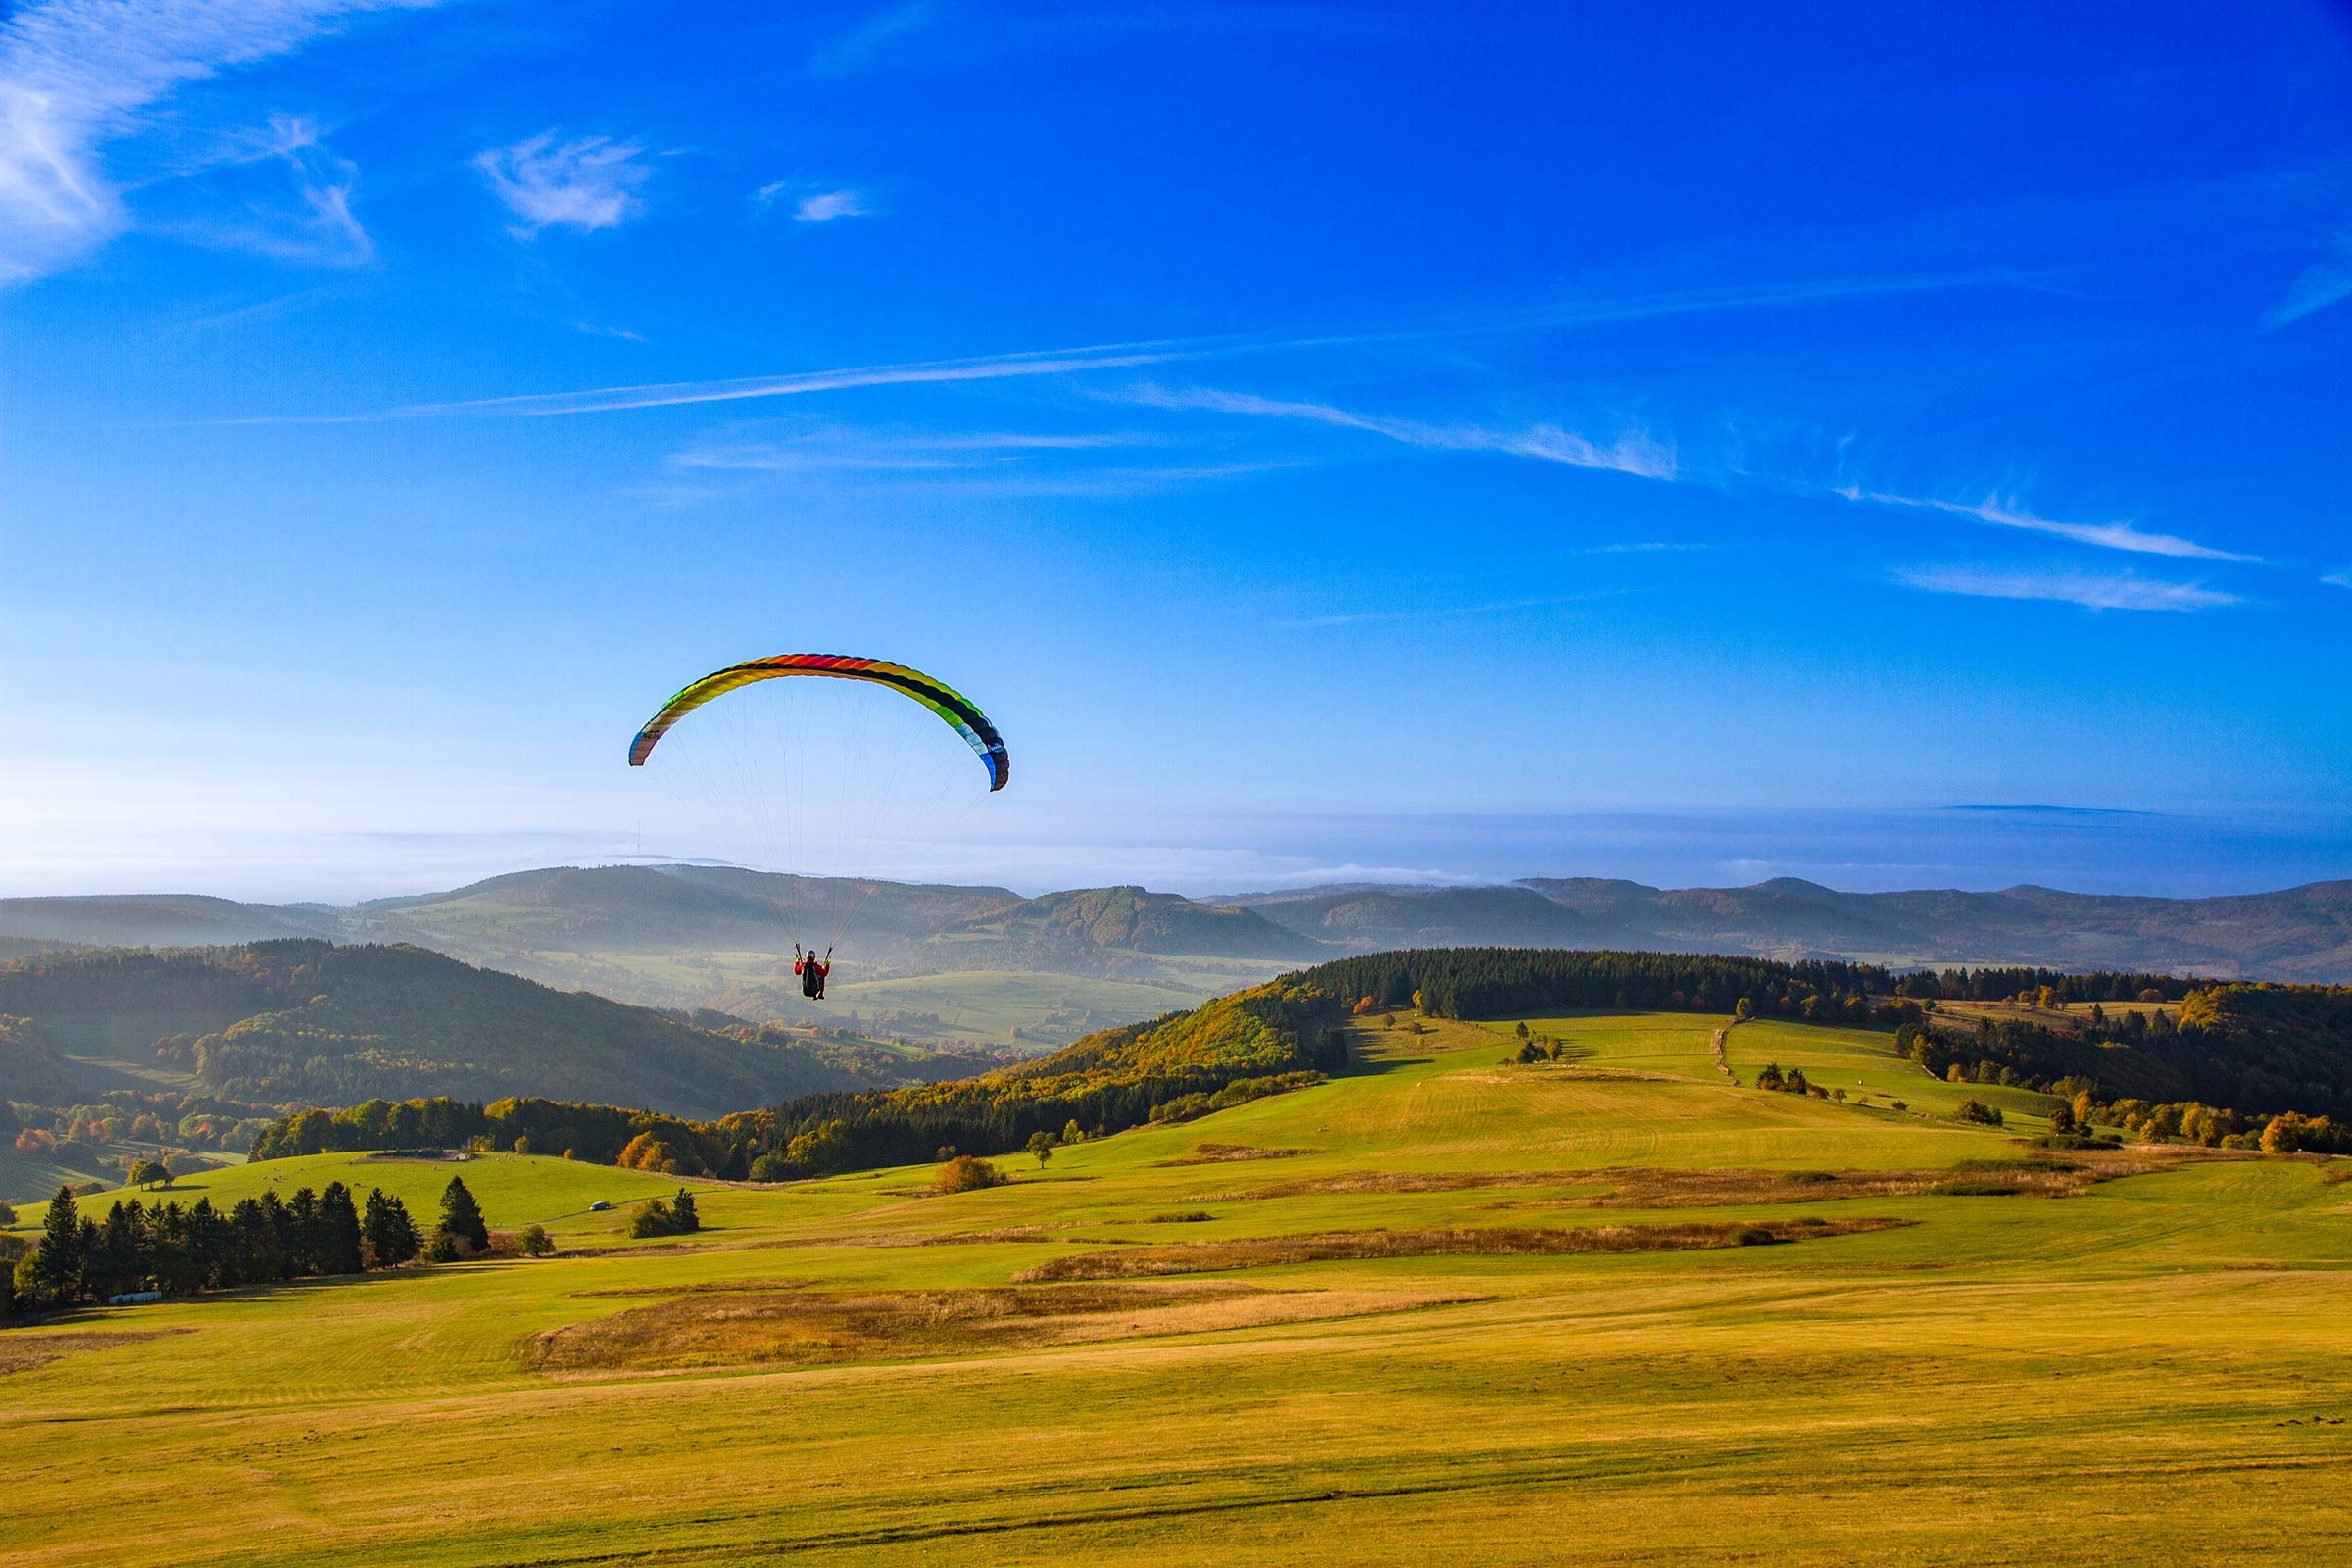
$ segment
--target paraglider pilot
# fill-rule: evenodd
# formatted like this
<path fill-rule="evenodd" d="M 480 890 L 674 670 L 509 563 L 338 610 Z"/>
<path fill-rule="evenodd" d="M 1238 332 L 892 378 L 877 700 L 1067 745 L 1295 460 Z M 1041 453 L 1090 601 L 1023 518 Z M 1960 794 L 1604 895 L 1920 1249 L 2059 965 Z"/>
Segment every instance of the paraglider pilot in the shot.
<path fill-rule="evenodd" d="M 826 979 L 829 974 L 831 948 L 828 947 L 825 958 L 820 961 L 812 950 L 804 955 L 800 946 L 796 941 L 794 973 L 801 978 L 804 997 L 812 1000 L 823 1000 Z"/>

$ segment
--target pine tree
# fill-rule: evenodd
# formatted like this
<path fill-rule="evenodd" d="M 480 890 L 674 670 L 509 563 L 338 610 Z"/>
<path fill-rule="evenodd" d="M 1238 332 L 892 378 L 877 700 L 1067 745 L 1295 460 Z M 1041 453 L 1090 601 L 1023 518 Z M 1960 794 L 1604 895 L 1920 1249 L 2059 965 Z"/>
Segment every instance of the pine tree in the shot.
<path fill-rule="evenodd" d="M 338 1181 L 329 1184 L 321 1195 L 319 1203 L 320 1249 L 320 1267 L 322 1272 L 335 1275 L 360 1273 L 363 1268 L 361 1220 L 349 1189 Z"/>
<path fill-rule="evenodd" d="M 322 1231 L 318 1197 L 308 1186 L 297 1189 L 286 1203 L 287 1273 L 294 1277 L 305 1277 L 321 1273 Z"/>
<path fill-rule="evenodd" d="M 464 1250 L 480 1252 L 488 1250 L 488 1232 L 486 1222 L 478 1204 L 461 1177 L 454 1176 L 443 1194 L 441 1219 L 436 1234 L 445 1235 Z"/>
<path fill-rule="evenodd" d="M 363 1232 L 366 1262 L 372 1268 L 391 1268 L 413 1260 L 420 1251 L 420 1242 L 412 1219 L 401 1200 L 386 1196 L 380 1189 L 372 1189 L 367 1201 Z"/>
<path fill-rule="evenodd" d="M 700 1230 L 700 1219 L 692 1192 L 682 1189 L 677 1193 L 672 1205 L 673 1222 L 676 1233 L 692 1233 Z"/>
<path fill-rule="evenodd" d="M 75 1299 L 81 1294 L 84 1257 L 80 1220 L 71 1188 L 61 1185 L 47 1207 L 43 1238 L 35 1250 L 34 1285 L 46 1300 L 62 1303 Z"/>

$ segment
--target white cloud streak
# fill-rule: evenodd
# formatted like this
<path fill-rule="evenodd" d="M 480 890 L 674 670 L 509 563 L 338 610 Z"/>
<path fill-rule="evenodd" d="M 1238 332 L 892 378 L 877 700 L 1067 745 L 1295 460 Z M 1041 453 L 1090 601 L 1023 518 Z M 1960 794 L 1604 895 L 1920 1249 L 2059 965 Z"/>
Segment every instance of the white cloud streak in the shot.
<path fill-rule="evenodd" d="M 2330 254 L 2309 267 L 2295 280 L 2285 295 L 2260 318 L 2263 327 L 2274 330 L 2352 297 L 2352 228 L 2347 228 L 2334 235 Z"/>
<path fill-rule="evenodd" d="M 1871 505 L 1934 511 L 1966 517 L 1994 526 L 2039 533 L 2097 548 L 2169 558 L 2247 564 L 2258 563 L 2260 558 L 2224 551 L 2173 535 L 2145 532 L 2130 522 L 2077 523 L 2043 518 L 2020 510 L 2013 502 L 1994 497 L 1974 504 L 1863 490 L 1857 487 L 1843 487 L 1836 492 L 1850 500 Z"/>
<path fill-rule="evenodd" d="M 804 395 L 866 387 L 974 381 L 1144 367 L 1220 351 L 1212 347 L 1145 343 L 889 365 L 723 380 L 610 387 L 577 392 L 534 394 L 408 407 L 380 415 L 352 416 L 324 421 L 452 416 L 559 416 L 626 411 Z"/>
<path fill-rule="evenodd" d="M 551 226 L 590 232 L 617 226 L 643 210 L 637 191 L 649 176 L 640 146 L 593 136 L 559 143 L 553 129 L 513 144 L 484 150 L 470 162 L 500 201 L 520 220 L 508 229 L 516 239 L 529 240 Z"/>
<path fill-rule="evenodd" d="M 1540 424 L 1514 430 L 1464 424 L 1444 424 L 1365 415 L 1321 403 L 1279 400 L 1207 388 L 1170 389 L 1146 384 L 1125 394 L 1123 399 L 1143 406 L 1173 410 L 1194 410 L 1298 420 L 1360 431 L 1412 447 L 1454 452 L 1489 452 L 1669 481 L 1676 476 L 1675 455 L 1641 432 L 1627 432 L 1605 445 L 1553 425 Z"/>
<path fill-rule="evenodd" d="M 2324 575 L 2320 580 L 2325 584 L 2341 588 L 2352 589 L 2352 566 L 2341 570 Z"/>
<path fill-rule="evenodd" d="M 685 469 L 787 472 L 864 469 L 884 471 L 1001 467 L 1035 456 L 1076 454 L 1167 445 L 1166 441 L 1146 433 L 1040 433 L 1002 431 L 943 433 L 913 430 L 871 431 L 829 427 L 801 433 L 786 439 L 700 444 L 675 452 L 668 460 L 672 466 Z"/>
<path fill-rule="evenodd" d="M 2142 578 L 2131 573 L 2099 574 L 2065 571 L 2010 571 L 1964 567 L 1930 567 L 1897 570 L 1896 580 L 1921 591 L 1961 596 L 2073 604 L 2095 612 L 2114 610 L 2165 612 L 2195 612 L 2241 605 L 2240 597 L 2199 584 Z"/>
<path fill-rule="evenodd" d="M 298 48 L 345 18 L 368 11 L 427 6 L 434 0 L 207 0 L 203 4 L 151 5 L 120 0 L 38 0 L 16 8 L 0 25 L 0 284 L 26 281 L 71 265 L 132 225 L 128 209 L 103 163 L 106 146 L 146 128 L 159 106 L 183 87 Z M 310 186 L 318 220 L 328 228 L 349 225 L 349 181 L 328 179 Z"/>
<path fill-rule="evenodd" d="M 854 189 L 838 189 L 802 196 L 797 205 L 794 216 L 796 221 L 821 223 L 844 218 L 869 216 L 872 211 L 861 194 Z"/>
<path fill-rule="evenodd" d="M 937 12 L 930 0 L 906 0 L 880 12 L 822 50 L 810 62 L 809 71 L 818 75 L 845 75 L 863 68 L 877 52 L 895 40 L 929 25 Z"/>

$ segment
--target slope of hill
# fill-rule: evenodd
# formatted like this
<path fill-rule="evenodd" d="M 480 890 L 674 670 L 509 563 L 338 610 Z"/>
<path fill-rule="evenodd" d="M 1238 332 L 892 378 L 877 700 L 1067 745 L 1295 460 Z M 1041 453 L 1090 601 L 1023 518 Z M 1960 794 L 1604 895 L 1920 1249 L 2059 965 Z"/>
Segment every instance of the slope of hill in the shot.
<path fill-rule="evenodd" d="M 2345 1162 L 2145 1147 L 2046 1156 L 2007 1131 L 1953 1118 L 1963 1097 L 2038 1123 L 2047 1097 L 1936 1083 L 1893 1052 L 1886 1032 L 1761 1020 L 1731 1031 L 1728 1077 L 1713 1049 L 1722 1015 L 1586 1012 L 1527 1020 L 1568 1042 L 1569 1059 L 1516 1064 L 1513 1022 L 1360 1018 L 1345 1026 L 1361 1069 L 1296 1092 L 1001 1161 L 1009 1186 L 932 1197 L 933 1163 L 769 1188 L 696 1186 L 702 1235 L 633 1241 L 625 1204 L 682 1181 L 511 1155 L 460 1167 L 496 1231 L 543 1222 L 561 1250 L 546 1260 L 421 1267 L 74 1313 L 6 1330 L 11 1538 L 66 1565 L 791 1562 L 837 1563 L 1455 1563 L 1584 1568 L 1638 1562 L 2294 1565 L 2328 1560 L 2346 1536 Z M 380 1182 L 428 1224 L 452 1166 L 323 1153 L 222 1174 L 175 1200 Z M 1848 1091 L 1843 1103 L 1751 1087 L 1772 1062 Z M 465 1528 L 417 1496 L 463 1489 Z"/>
<path fill-rule="evenodd" d="M 219 949 L 51 954 L 0 965 L 0 1012 L 31 1018 L 94 1054 L 125 1062 L 153 1061 L 158 1044 L 210 1095 L 244 1103 L 344 1103 L 368 1098 L 546 1096 L 709 1115 L 793 1094 L 922 1078 L 904 1057 L 878 1051 L 828 1054 L 815 1043 L 770 1032 L 722 1033 L 583 993 L 562 992 L 408 946 L 337 946 L 308 938 Z M 34 1099 L 0 1083 L 0 1096 Z"/>
<path fill-rule="evenodd" d="M 179 947 L 225 944 L 294 936 L 335 936 L 343 929 L 338 912 L 312 906 L 262 905 L 197 895 L 150 896 L 100 896 L 0 899 L 0 937 L 45 946 Z"/>

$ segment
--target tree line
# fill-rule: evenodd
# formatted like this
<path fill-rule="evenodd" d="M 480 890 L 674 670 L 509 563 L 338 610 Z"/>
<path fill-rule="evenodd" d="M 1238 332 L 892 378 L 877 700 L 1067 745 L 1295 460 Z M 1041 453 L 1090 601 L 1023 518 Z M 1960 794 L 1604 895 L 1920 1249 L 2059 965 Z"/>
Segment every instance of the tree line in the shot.
<path fill-rule="evenodd" d="M 1897 977 L 1895 993 L 1908 998 L 1990 1002 L 2030 997 L 2042 1006 L 2061 1006 L 2071 1003 L 2179 1002 L 2192 991 L 2213 983 L 2209 980 L 2133 971 L 2097 971 L 2073 973 L 2034 966 L 1984 966 L 1912 971 Z"/>
<path fill-rule="evenodd" d="M 82 1213 L 71 1189 L 61 1187 L 49 1202 L 40 1239 L 12 1262 L 6 1304 L 12 1311 L 56 1307 L 150 1291 L 178 1296 L 305 1278 L 345 1276 L 397 1267 L 415 1260 L 453 1261 L 489 1252 L 492 1239 L 479 1205 L 461 1178 L 453 1177 L 442 1197 L 439 1219 L 430 1235 L 421 1234 L 402 1200 L 372 1188 L 363 1205 L 340 1180 L 316 1193 L 305 1185 L 282 1200 L 273 1190 L 240 1200 L 223 1212 L 202 1196 L 184 1209 L 175 1200 L 149 1204 L 118 1199 L 101 1220 Z"/>
<path fill-rule="evenodd" d="M 1733 1013 L 1745 1002 L 1749 1012 L 1856 1022 L 1871 1021 L 1875 1000 L 1895 994 L 1896 975 L 1883 966 L 1836 960 L 1781 961 L 1738 956 L 1507 948 L 1454 948 L 1401 951 L 1339 959 L 1304 972 L 1298 981 L 1371 1003 L 1364 1010 L 1414 1005 L 1434 1016 L 1466 1019 L 1502 1017 L 1558 1008 L 1660 1009 Z"/>

